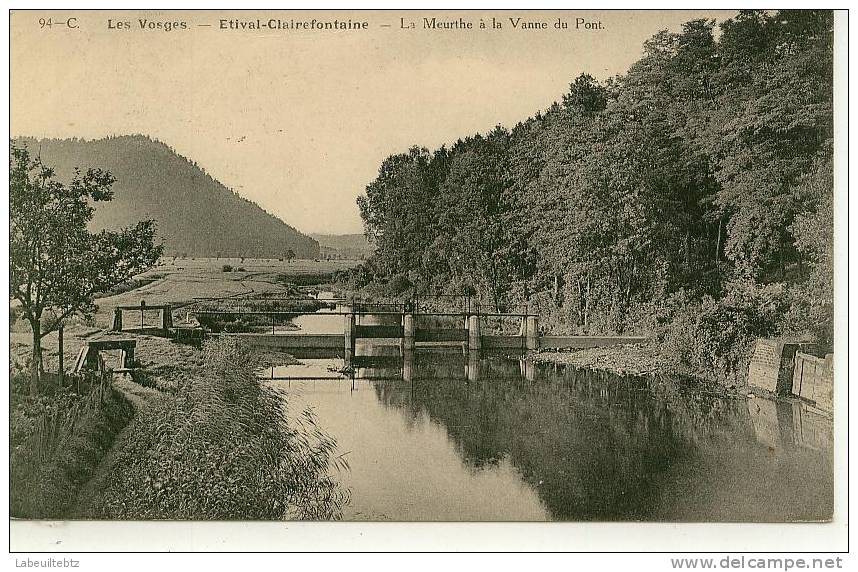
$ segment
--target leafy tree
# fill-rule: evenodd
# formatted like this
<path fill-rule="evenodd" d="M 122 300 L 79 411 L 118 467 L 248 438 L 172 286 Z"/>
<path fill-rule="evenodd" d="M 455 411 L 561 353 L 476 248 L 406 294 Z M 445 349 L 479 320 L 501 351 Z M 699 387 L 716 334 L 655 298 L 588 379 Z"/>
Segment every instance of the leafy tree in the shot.
<path fill-rule="evenodd" d="M 162 246 L 155 244 L 155 222 L 147 220 L 117 231 L 103 231 L 95 234 L 88 232 L 87 223 L 92 219 L 95 209 L 91 201 L 109 201 L 112 197 L 111 187 L 115 180 L 111 174 L 99 169 L 89 169 L 83 174 L 77 169 L 67 186 L 56 180 L 54 171 L 42 163 L 39 157 L 32 158 L 27 148 L 10 143 L 10 298 L 17 301 L 32 330 L 31 393 L 38 394 L 42 368 L 41 340 L 66 318 L 76 313 L 91 315 L 95 309 L 93 296 L 112 287 L 153 266 L 162 254 Z"/>
<path fill-rule="evenodd" d="M 480 136 L 458 143 L 451 151 L 448 170 L 440 191 L 436 207 L 439 234 L 445 238 L 447 265 L 454 277 L 473 283 L 497 309 L 503 304 L 502 298 L 513 277 L 513 259 L 506 250 L 513 241 L 505 216 L 510 206 L 507 201 L 506 190 L 509 185 L 505 166 L 509 133 L 498 127 L 485 138 Z"/>
<path fill-rule="evenodd" d="M 797 250 L 788 228 L 805 207 L 795 194 L 803 175 L 811 170 L 820 153 L 825 153 L 833 137 L 832 105 L 833 65 L 833 17 L 831 11 L 782 11 L 776 14 L 750 12 L 726 23 L 718 49 L 722 65 L 718 75 L 723 83 L 707 136 L 707 148 L 717 165 L 716 176 L 721 186 L 715 201 L 729 217 L 725 251 L 740 273 L 756 280 L 783 279 L 786 267 L 797 260 Z M 742 43 L 754 36 L 752 51 Z"/>
<path fill-rule="evenodd" d="M 595 332 L 649 329 L 670 319 L 658 310 L 664 300 L 679 299 L 693 317 L 707 300 L 713 318 L 701 340 L 703 354 L 724 355 L 717 362 L 739 367 L 751 335 L 813 332 L 817 340 L 831 340 L 831 288 L 833 16 L 825 10 L 743 11 L 722 23 L 716 35 L 714 20 L 691 20 L 678 32 L 660 31 L 644 44 L 643 56 L 623 75 L 600 82 L 586 73 L 576 77 L 560 100 L 511 129 L 464 137 L 450 148 L 432 152 L 419 148 L 388 158 L 359 202 L 366 229 L 377 248 L 374 267 L 365 267 L 364 278 L 406 275 L 419 290 L 475 288 L 498 303 L 535 296 L 550 327 L 579 328 Z M 721 328 L 735 316 L 753 316 L 753 327 Z M 787 299 L 792 308 L 780 314 L 756 309 Z"/>
<path fill-rule="evenodd" d="M 376 246 L 386 274 L 391 275 L 419 269 L 423 253 L 429 244 L 434 221 L 426 216 L 433 212 L 434 187 L 429 168 L 431 155 L 425 148 L 413 147 L 407 153 L 391 156 L 382 163 L 377 179 L 366 187 L 366 194 L 358 197 L 358 204 L 367 236 Z"/>

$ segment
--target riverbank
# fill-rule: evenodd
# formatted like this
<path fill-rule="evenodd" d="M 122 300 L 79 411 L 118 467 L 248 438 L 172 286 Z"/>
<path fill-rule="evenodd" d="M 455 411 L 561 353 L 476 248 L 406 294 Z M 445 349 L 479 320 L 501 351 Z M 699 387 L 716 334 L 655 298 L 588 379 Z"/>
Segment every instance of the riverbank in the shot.
<path fill-rule="evenodd" d="M 311 415 L 305 414 L 286 419 L 283 396 L 255 379 L 259 368 L 298 362 L 285 353 L 252 350 L 231 339 L 213 340 L 200 349 L 152 336 L 135 335 L 139 369 L 133 377 L 117 376 L 103 401 L 94 402 L 72 419 L 69 412 L 80 409 L 76 402 L 91 403 L 68 388 L 51 388 L 51 394 L 32 398 L 21 392 L 15 394 L 11 424 L 13 440 L 12 469 L 12 516 L 23 518 L 80 519 L 307 519 L 326 520 L 339 518 L 348 496 L 334 477 L 336 443 L 317 428 Z M 81 345 L 89 330 L 73 328 L 66 341 Z M 47 411 L 58 421 L 44 429 Z M 101 339 L 113 336 L 102 332 Z"/>
<path fill-rule="evenodd" d="M 98 497 L 83 499 L 78 508 L 80 518 L 112 519 L 233 520 L 338 519 L 347 496 L 333 476 L 335 442 L 323 434 L 314 424 L 311 416 L 285 418 L 282 395 L 257 381 L 255 371 L 274 360 L 283 364 L 284 358 L 256 353 L 232 338 L 208 341 L 197 360 L 188 369 L 176 364 L 182 379 L 173 390 L 151 396 L 135 416 L 109 460 L 111 466 L 101 471 Z M 161 382 L 158 372 L 149 372 L 148 377 L 156 388 Z"/>
<path fill-rule="evenodd" d="M 215 359 L 216 350 L 175 343 L 162 337 L 133 332 L 118 334 L 107 331 L 114 306 L 134 304 L 145 298 L 149 303 L 165 302 L 180 305 L 196 296 L 225 297 L 246 294 L 286 294 L 291 279 L 300 280 L 332 266 L 307 260 L 284 266 L 277 262 L 247 260 L 248 273 L 224 273 L 211 261 L 178 261 L 158 267 L 159 278 L 142 287 L 98 299 L 98 311 L 92 320 L 70 319 L 65 328 L 63 361 L 67 374 L 85 341 L 118 337 L 135 339 L 137 369 L 133 380 L 117 376 L 105 405 L 62 427 L 63 442 L 73 442 L 34 467 L 22 459 L 40 448 L 32 442 L 45 411 L 55 411 L 65 420 L 73 405 L 72 388 L 57 388 L 54 375 L 46 374 L 43 395 L 32 399 L 26 392 L 26 374 L 31 348 L 30 329 L 19 320 L 10 327 L 10 367 L 15 387 L 10 428 L 20 453 L 10 458 L 17 485 L 12 488 L 13 516 L 27 518 L 301 519 L 336 519 L 347 496 L 332 476 L 334 442 L 316 430 L 311 418 L 283 416 L 283 397 L 257 383 L 257 368 L 296 363 L 288 354 L 233 347 Z M 58 338 L 55 331 L 43 338 L 43 362 L 46 373 L 59 370 Z M 113 356 L 104 354 L 108 367 L 116 367 Z"/>
<path fill-rule="evenodd" d="M 97 471 L 105 456 L 112 448 L 117 437 L 128 424 L 134 414 L 131 404 L 120 389 L 109 387 L 102 395 L 97 387 L 85 380 L 83 390 L 76 388 L 33 397 L 15 389 L 17 384 L 13 381 L 13 390 L 10 396 L 10 515 L 15 518 L 60 520 L 66 518 L 75 504 L 79 492 Z"/>

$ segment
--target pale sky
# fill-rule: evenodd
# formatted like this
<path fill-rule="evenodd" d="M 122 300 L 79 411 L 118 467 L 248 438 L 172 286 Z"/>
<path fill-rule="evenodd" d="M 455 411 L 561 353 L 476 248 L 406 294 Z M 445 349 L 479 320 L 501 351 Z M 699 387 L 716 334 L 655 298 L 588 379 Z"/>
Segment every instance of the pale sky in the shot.
<path fill-rule="evenodd" d="M 662 28 L 676 31 L 689 19 L 708 17 L 722 21 L 733 12 L 701 11 L 608 11 L 602 12 L 472 11 L 300 12 L 266 11 L 129 12 L 17 11 L 11 17 L 11 131 L 13 136 L 100 138 L 109 135 L 143 133 L 162 141 L 207 170 L 213 177 L 304 232 L 349 233 L 363 230 L 354 200 L 375 177 L 382 159 L 416 144 L 432 149 L 501 124 L 509 128 L 560 99 L 573 78 L 585 71 L 601 79 L 623 72 L 640 57 L 643 42 Z M 370 28 L 360 31 L 220 30 L 220 18 L 243 20 L 366 20 Z M 423 16 L 451 20 L 461 17 L 475 24 L 473 30 L 422 30 Z M 187 22 L 188 30 L 141 30 L 139 19 Z M 548 22 L 548 30 L 513 30 L 509 18 Z M 601 22 L 603 30 L 574 30 L 576 18 Z M 481 17 L 490 28 L 492 17 L 504 24 L 501 30 L 479 30 Z M 108 20 L 130 22 L 131 30 L 108 29 Z M 417 23 L 416 30 L 400 29 L 400 18 Z M 552 24 L 560 17 L 570 28 L 557 31 Z M 39 18 L 52 18 L 53 26 L 40 28 Z M 72 16 L 75 29 L 63 25 Z"/>

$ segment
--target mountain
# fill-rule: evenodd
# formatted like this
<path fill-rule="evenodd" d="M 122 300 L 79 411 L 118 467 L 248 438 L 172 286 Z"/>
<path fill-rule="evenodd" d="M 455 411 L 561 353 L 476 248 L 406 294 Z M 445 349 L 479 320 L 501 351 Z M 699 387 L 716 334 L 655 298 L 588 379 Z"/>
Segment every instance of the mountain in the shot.
<path fill-rule="evenodd" d="M 25 145 L 35 154 L 40 153 L 43 163 L 54 169 L 61 180 L 67 181 L 77 166 L 83 171 L 93 166 L 109 171 L 116 178 L 113 200 L 97 204 L 96 212 L 91 225 L 92 230 L 113 229 L 133 224 L 142 219 L 157 220 L 158 235 L 165 245 L 165 254 L 195 257 L 235 257 L 240 256 L 274 258 L 282 257 L 289 248 L 300 258 L 317 258 L 320 250 L 317 242 L 218 182 L 195 163 L 179 155 L 166 145 L 144 135 L 110 137 L 97 140 L 20 138 L 16 141 Z"/>
<path fill-rule="evenodd" d="M 375 250 L 375 246 L 370 243 L 363 234 L 348 234 L 340 235 L 318 234 L 310 234 L 310 236 L 318 242 L 320 246 L 322 256 L 335 258 L 352 259 L 363 259 L 372 255 Z"/>

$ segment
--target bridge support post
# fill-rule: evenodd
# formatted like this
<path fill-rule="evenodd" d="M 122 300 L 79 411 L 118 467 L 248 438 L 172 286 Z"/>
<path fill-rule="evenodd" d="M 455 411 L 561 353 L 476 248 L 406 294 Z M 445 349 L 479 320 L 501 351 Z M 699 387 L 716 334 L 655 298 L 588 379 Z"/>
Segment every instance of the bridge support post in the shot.
<path fill-rule="evenodd" d="M 481 350 L 481 332 L 480 315 L 472 315 L 469 317 L 468 338 L 468 346 L 470 352 Z"/>
<path fill-rule="evenodd" d="M 122 367 L 127 368 L 133 368 L 135 360 L 135 347 L 128 347 L 123 351 L 122 358 Z"/>
<path fill-rule="evenodd" d="M 122 310 L 119 308 L 114 308 L 114 315 L 112 327 L 111 329 L 114 331 L 121 331 L 123 326 L 122 325 Z"/>
<path fill-rule="evenodd" d="M 533 315 L 528 315 L 526 319 L 526 349 L 531 350 L 535 350 L 539 349 L 539 343 L 538 320 L 537 316 Z"/>
<path fill-rule="evenodd" d="M 403 336 L 401 342 L 402 351 L 413 351 L 415 347 L 415 318 L 413 313 L 405 313 L 403 316 Z"/>
<path fill-rule="evenodd" d="M 402 380 L 409 383 L 413 381 L 414 355 L 414 350 L 403 350 L 403 357 L 402 376 Z"/>
<path fill-rule="evenodd" d="M 172 310 L 171 305 L 165 305 L 162 311 L 162 329 L 165 333 L 173 327 Z"/>
<path fill-rule="evenodd" d="M 468 351 L 467 378 L 468 382 L 478 381 L 480 378 L 480 352 L 475 350 Z"/>
<path fill-rule="evenodd" d="M 346 367 L 350 367 L 355 353 L 356 341 L 355 337 L 356 323 L 355 316 L 351 306 L 343 307 L 345 311 L 344 320 L 344 358 Z"/>
<path fill-rule="evenodd" d="M 528 359 L 524 359 L 523 362 L 525 380 L 531 382 L 535 380 L 536 367 L 534 362 Z"/>

